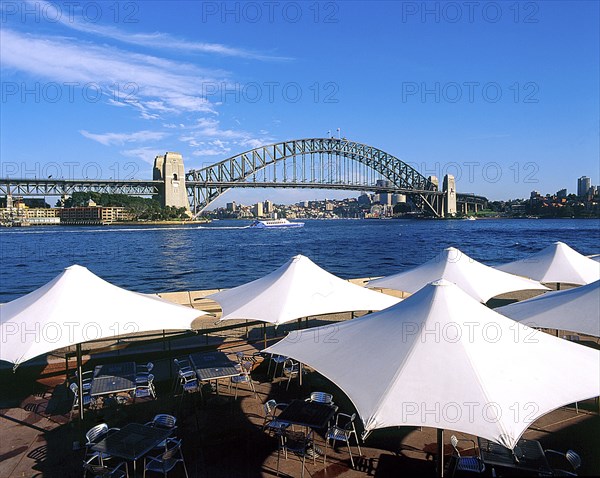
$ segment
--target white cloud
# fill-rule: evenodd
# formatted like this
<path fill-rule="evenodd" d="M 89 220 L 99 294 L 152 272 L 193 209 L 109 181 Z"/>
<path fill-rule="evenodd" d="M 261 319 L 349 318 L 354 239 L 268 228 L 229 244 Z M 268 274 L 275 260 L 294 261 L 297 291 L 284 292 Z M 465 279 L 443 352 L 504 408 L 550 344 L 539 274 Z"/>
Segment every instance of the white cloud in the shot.
<path fill-rule="evenodd" d="M 85 130 L 80 130 L 80 134 L 87 138 L 95 141 L 106 146 L 115 145 L 122 145 L 126 143 L 137 142 L 156 141 L 164 139 L 168 134 L 163 132 L 147 131 L 145 130 L 132 133 L 100 133 L 102 134 L 91 133 Z"/>
<path fill-rule="evenodd" d="M 115 27 L 101 25 L 97 23 L 83 20 L 81 13 L 81 8 L 77 2 L 71 5 L 72 10 L 63 10 L 52 3 L 41 0 L 25 0 L 31 7 L 44 11 L 44 18 L 57 19 L 62 25 L 78 31 L 116 40 L 125 43 L 139 46 L 163 49 L 169 49 L 194 53 L 217 54 L 217 55 L 259 60 L 289 60 L 289 58 L 272 56 L 216 43 L 194 42 L 174 37 L 168 34 L 159 32 L 151 33 L 127 33 Z"/>
<path fill-rule="evenodd" d="M 141 148 L 136 148 L 124 150 L 119 151 L 123 156 L 138 159 L 142 161 L 150 164 L 154 164 L 154 159 L 157 155 L 161 155 L 165 153 L 164 149 L 149 147 L 139 147 Z"/>
<path fill-rule="evenodd" d="M 261 130 L 258 136 L 245 130 L 223 129 L 220 126 L 220 121 L 214 118 L 208 118 L 204 117 L 198 119 L 195 124 L 187 128 L 184 134 L 179 137 L 180 141 L 187 143 L 190 148 L 194 148 L 193 156 L 213 156 L 222 155 L 224 160 L 226 156 L 231 156 L 231 152 L 236 153 L 240 153 L 246 150 L 256 148 L 274 141 L 266 130 Z"/>
<path fill-rule="evenodd" d="M 226 81 L 218 75 L 225 75 L 220 71 L 209 71 L 193 65 L 142 54 L 129 52 L 102 45 L 95 45 L 63 37 L 43 37 L 24 34 L 4 28 L 0 31 L 0 50 L 3 68 L 16 70 L 62 84 L 69 83 L 88 91 L 88 95 L 92 96 L 101 90 L 110 105 L 127 105 L 138 109 L 142 118 L 156 119 L 163 115 L 174 115 L 184 112 L 216 113 L 213 105 L 203 97 L 203 85 Z"/>

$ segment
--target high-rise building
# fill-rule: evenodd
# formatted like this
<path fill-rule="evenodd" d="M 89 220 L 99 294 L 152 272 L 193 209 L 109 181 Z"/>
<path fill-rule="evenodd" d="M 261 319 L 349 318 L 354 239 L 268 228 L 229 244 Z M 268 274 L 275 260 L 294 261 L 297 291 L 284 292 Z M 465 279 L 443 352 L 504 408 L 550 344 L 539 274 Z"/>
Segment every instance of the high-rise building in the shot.
<path fill-rule="evenodd" d="M 259 218 L 264 216 L 263 209 L 263 203 L 261 202 L 259 202 L 253 206 L 253 212 L 254 216 Z"/>
<path fill-rule="evenodd" d="M 591 180 L 588 176 L 583 176 L 578 179 L 577 184 L 577 193 L 578 197 L 586 197 L 591 186 Z"/>
<path fill-rule="evenodd" d="M 226 210 L 230 212 L 234 212 L 237 210 L 237 206 L 235 201 L 231 202 L 226 204 Z"/>
<path fill-rule="evenodd" d="M 556 192 L 556 194 L 558 198 L 566 198 L 567 196 L 567 189 L 565 188 L 560 190 Z"/>
<path fill-rule="evenodd" d="M 273 205 L 272 201 L 268 200 L 265 200 L 264 203 L 264 213 L 267 214 L 267 215 L 272 213 L 273 211 Z"/>
<path fill-rule="evenodd" d="M 382 205 L 386 205 L 391 206 L 393 203 L 393 194 L 388 192 L 384 192 L 386 193 L 380 193 L 380 204 Z"/>

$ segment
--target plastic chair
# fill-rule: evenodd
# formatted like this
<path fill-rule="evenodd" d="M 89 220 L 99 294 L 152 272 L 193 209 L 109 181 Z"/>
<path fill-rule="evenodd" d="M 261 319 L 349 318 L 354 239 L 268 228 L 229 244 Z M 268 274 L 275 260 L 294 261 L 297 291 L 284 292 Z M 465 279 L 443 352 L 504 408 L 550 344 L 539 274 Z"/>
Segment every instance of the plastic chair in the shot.
<path fill-rule="evenodd" d="M 473 448 L 476 448 L 475 441 L 468 439 L 458 439 L 455 435 L 451 435 L 451 442 L 454 452 L 449 467 L 451 471 L 451 476 L 454 476 L 456 471 L 462 471 L 481 474 L 485 471 L 485 465 L 479 457 L 462 457 L 458 448 L 458 443 L 461 441 L 468 441 L 473 443 Z"/>
<path fill-rule="evenodd" d="M 182 463 L 186 478 L 189 476 L 187 470 L 181 449 L 181 440 L 176 440 L 171 438 L 167 439 L 166 450 L 158 456 L 146 456 L 144 459 L 144 472 L 143 476 L 145 477 L 147 471 L 163 474 L 166 477 L 169 472 L 179 463 Z"/>
<path fill-rule="evenodd" d="M 287 460 L 287 452 L 290 451 L 297 455 L 302 457 L 302 468 L 301 477 L 304 478 L 306 456 L 309 454 L 309 450 L 313 451 L 312 455 L 313 459 L 313 464 L 315 464 L 315 455 L 316 455 L 312 449 L 314 443 L 312 430 L 306 434 L 302 432 L 299 432 L 283 429 L 280 434 L 281 439 L 279 443 L 277 463 L 277 476 L 279 476 L 280 456 L 281 451 L 284 450 L 286 458 Z"/>
<path fill-rule="evenodd" d="M 112 467 L 108 467 L 102 463 L 98 464 L 91 463 L 91 459 L 90 461 L 84 461 L 83 467 L 84 469 L 84 477 L 101 478 L 129 478 L 126 462 L 121 462 Z"/>
<path fill-rule="evenodd" d="M 283 370 L 283 375 L 289 378 L 287 383 L 286 390 L 288 390 L 290 383 L 292 379 L 298 377 L 300 372 L 300 363 L 288 358 L 284 363 Z"/>
<path fill-rule="evenodd" d="M 571 467 L 572 471 L 561 469 L 563 468 L 553 468 L 553 472 L 554 476 L 577 476 L 576 470 L 581 466 L 581 459 L 579 455 L 573 450 L 569 450 L 565 453 L 549 449 L 544 451 L 544 452 L 548 458 L 548 455 L 562 458 L 566 459 L 566 460 Z"/>
<path fill-rule="evenodd" d="M 352 466 L 353 469 L 355 467 L 352 453 L 350 445 L 350 439 L 353 434 L 356 440 L 359 456 L 362 456 L 362 454 L 354 422 L 356 418 L 356 413 L 350 415 L 339 412 L 336 417 L 335 424 L 328 429 L 325 436 L 324 466 L 326 462 L 327 449 L 329 440 L 332 440 L 332 449 L 335 445 L 335 441 L 344 441 L 348 448 Z M 342 422 L 340 422 L 340 417 L 342 417 Z"/>
<path fill-rule="evenodd" d="M 289 405 L 285 403 L 278 403 L 273 399 L 266 402 L 263 406 L 265 414 L 264 421 L 262 426 L 262 430 L 268 430 L 270 434 L 270 432 L 276 432 L 276 433 L 281 431 L 290 425 L 288 422 L 281 421 L 277 419 L 277 410 L 282 410 Z"/>
<path fill-rule="evenodd" d="M 250 362 L 245 362 L 241 364 L 240 370 L 240 375 L 231 377 L 230 384 L 230 388 L 232 383 L 236 384 L 235 385 L 235 399 L 237 399 L 238 387 L 240 383 L 248 383 L 249 387 L 254 394 L 255 398 L 258 398 L 258 396 L 251 378 L 250 374 L 253 364 Z"/>

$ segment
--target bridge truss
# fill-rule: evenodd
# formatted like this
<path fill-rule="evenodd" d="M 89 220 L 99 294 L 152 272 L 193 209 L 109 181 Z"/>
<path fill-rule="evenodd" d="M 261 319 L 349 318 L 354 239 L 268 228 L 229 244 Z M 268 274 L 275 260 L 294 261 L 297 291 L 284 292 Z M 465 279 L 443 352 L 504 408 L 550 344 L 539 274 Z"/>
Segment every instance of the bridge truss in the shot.
<path fill-rule="evenodd" d="M 395 192 L 409 195 L 418 207 L 436 216 L 441 213 L 441 194 L 435 185 L 416 170 L 396 157 L 374 147 L 344 139 L 328 138 L 313 138 L 286 141 L 257 148 L 237 155 L 204 168 L 187 172 L 186 179 L 192 211 L 199 213 L 231 187 L 280 187 L 334 189 Z"/>
<path fill-rule="evenodd" d="M 71 195 L 76 192 L 93 192 L 113 194 L 138 195 L 152 195 L 157 193 L 159 187 L 164 184 L 163 181 L 143 180 L 108 180 L 100 179 L 96 180 L 88 179 L 55 179 L 21 178 L 19 179 L 0 179 L 0 196 L 6 196 L 10 195 L 17 196 L 54 196 Z"/>

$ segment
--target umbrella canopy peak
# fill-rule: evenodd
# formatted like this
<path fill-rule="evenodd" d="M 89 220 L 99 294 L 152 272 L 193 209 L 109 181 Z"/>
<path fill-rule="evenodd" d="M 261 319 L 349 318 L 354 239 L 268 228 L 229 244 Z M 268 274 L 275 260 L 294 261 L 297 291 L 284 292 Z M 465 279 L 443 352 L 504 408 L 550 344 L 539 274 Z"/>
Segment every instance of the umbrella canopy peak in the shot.
<path fill-rule="evenodd" d="M 381 310 L 399 302 L 399 298 L 372 291 L 344 280 L 324 270 L 304 255 L 296 255 L 277 269 L 263 277 L 231 289 L 223 291 L 207 296 L 220 304 L 223 311 L 221 320 L 238 319 L 258 320 L 278 325 L 292 320 L 315 315 L 364 310 Z"/>
<path fill-rule="evenodd" d="M 145 331 L 168 329 L 190 329 L 193 320 L 207 312 L 176 304 L 157 297 L 126 290 L 111 284 L 97 276 L 86 268 L 78 265 L 72 265 L 41 287 L 0 307 L 0 359 L 17 365 L 30 359 L 57 349 L 94 340 Z"/>
<path fill-rule="evenodd" d="M 448 247 L 440 252 L 437 256 L 421 265 L 406 271 L 368 282 L 368 287 L 378 287 L 394 289 L 414 293 L 427 284 L 441 278 L 448 280 L 456 284 L 471 296 L 484 303 L 493 297 L 505 293 L 520 290 L 548 290 L 546 287 L 535 281 L 505 273 L 498 274 L 499 271 L 476 261 L 466 254 L 455 247 Z"/>
<path fill-rule="evenodd" d="M 498 270 L 534 279 L 544 283 L 567 283 L 585 285 L 600 279 L 600 264 L 576 251 L 563 242 L 557 241 L 536 253 L 531 254 L 519 260 L 498 266 Z"/>

